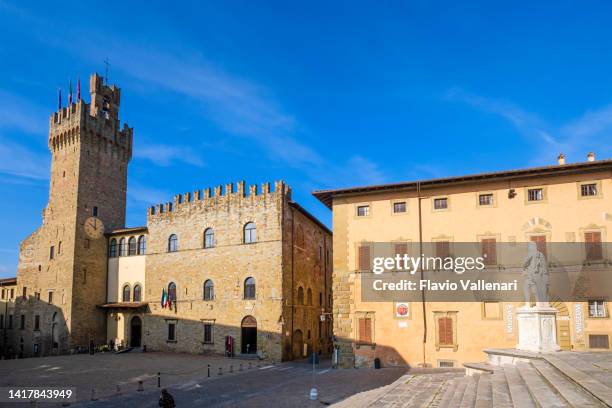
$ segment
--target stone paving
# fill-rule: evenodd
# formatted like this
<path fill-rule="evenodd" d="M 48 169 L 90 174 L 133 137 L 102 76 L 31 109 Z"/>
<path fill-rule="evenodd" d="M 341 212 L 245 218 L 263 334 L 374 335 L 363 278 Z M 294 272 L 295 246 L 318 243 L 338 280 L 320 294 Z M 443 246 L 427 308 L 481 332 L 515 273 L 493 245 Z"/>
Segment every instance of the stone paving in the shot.
<path fill-rule="evenodd" d="M 357 394 L 331 406 L 335 408 L 370 407 L 383 407 L 387 408 L 398 407 L 409 407 L 414 408 L 427 407 L 436 408 L 446 385 L 452 380 L 465 377 L 464 370 L 451 370 L 453 371 L 431 369 L 427 370 L 419 369 L 415 369 L 410 371 L 391 384 L 372 390 Z"/>
<path fill-rule="evenodd" d="M 331 368 L 329 361 L 322 361 L 313 373 L 312 366 L 304 362 L 292 362 L 273 364 L 269 362 L 244 361 L 240 371 L 240 360 L 189 355 L 156 353 L 136 354 L 129 353 L 121 355 L 107 354 L 91 356 L 83 355 L 0 361 L 0 386 L 30 385 L 35 386 L 56 386 L 65 385 L 77 388 L 78 402 L 71 405 L 82 407 L 158 407 L 157 371 L 162 371 L 162 386 L 168 389 L 174 397 L 179 407 L 298 407 L 319 407 L 341 401 L 359 392 L 379 388 L 392 383 L 406 372 L 406 368 L 360 369 L 337 370 Z M 320 397 L 315 401 L 309 400 L 309 391 L 315 383 Z M 96 386 L 95 401 L 91 400 L 91 386 Z M 139 380 L 143 380 L 143 391 L 137 391 Z M 211 364 L 211 377 L 207 376 L 207 364 Z M 218 375 L 218 367 L 223 367 L 222 375 Z M 120 395 L 116 389 L 116 384 L 120 384 Z M 37 407 L 51 406 L 41 404 Z"/>

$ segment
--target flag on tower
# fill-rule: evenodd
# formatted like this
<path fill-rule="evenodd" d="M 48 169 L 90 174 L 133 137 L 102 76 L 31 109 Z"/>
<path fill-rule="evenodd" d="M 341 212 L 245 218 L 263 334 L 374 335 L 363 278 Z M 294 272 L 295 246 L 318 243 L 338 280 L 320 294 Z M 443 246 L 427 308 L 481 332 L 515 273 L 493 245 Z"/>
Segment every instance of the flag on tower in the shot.
<path fill-rule="evenodd" d="M 58 91 L 58 110 L 61 110 L 62 108 L 62 103 L 61 88 L 59 88 Z"/>
<path fill-rule="evenodd" d="M 71 80 L 69 80 L 69 91 L 68 102 L 68 106 L 71 106 L 73 102 L 73 92 Z"/>
<path fill-rule="evenodd" d="M 81 100 L 81 93 L 80 78 L 78 78 L 77 81 L 77 102 Z"/>

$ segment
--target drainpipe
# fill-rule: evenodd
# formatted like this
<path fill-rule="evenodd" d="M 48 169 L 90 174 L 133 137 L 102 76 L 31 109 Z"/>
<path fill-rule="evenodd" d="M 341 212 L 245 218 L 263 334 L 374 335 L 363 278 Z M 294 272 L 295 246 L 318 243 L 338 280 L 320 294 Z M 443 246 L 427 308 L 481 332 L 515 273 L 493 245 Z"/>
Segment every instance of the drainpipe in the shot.
<path fill-rule="evenodd" d="M 417 182 L 418 215 L 419 244 L 419 256 L 423 255 L 423 239 L 422 216 L 422 207 L 421 203 L 422 199 L 421 194 L 421 186 L 420 182 Z M 423 368 L 426 364 L 426 353 L 427 331 L 426 311 L 425 296 L 425 292 L 423 288 L 421 291 L 421 298 L 423 318 L 423 329 L 424 327 L 423 336 L 422 346 L 423 362 Z M 423 280 L 424 278 L 424 274 L 422 264 L 420 261 L 419 265 L 420 275 L 420 279 Z"/>

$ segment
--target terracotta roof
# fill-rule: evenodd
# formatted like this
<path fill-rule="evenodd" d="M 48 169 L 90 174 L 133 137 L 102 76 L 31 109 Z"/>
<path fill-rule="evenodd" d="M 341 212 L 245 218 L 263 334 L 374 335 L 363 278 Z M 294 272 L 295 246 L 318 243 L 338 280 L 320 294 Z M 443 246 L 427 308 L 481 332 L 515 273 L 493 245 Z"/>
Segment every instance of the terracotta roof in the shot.
<path fill-rule="evenodd" d="M 101 308 L 108 309 L 115 308 L 119 308 L 134 309 L 146 307 L 148 306 L 148 302 L 118 302 L 114 303 L 110 303 L 98 306 Z"/>
<path fill-rule="evenodd" d="M 4 278 L 0 279 L 0 286 L 3 286 L 16 285 L 17 281 L 17 278 L 15 277 L 11 277 L 9 278 Z"/>
<path fill-rule="evenodd" d="M 418 188 L 424 189 L 436 187 L 460 185 L 465 184 L 475 184 L 489 181 L 500 180 L 512 180 L 525 179 L 549 175 L 553 176 L 584 173 L 602 170 L 607 170 L 612 169 L 612 159 L 584 162 L 568 164 L 547 166 L 495 172 L 483 173 L 453 177 L 432 179 L 378 185 L 362 186 L 339 189 L 321 190 L 316 190 L 312 194 L 331 210 L 333 198 L 337 196 L 356 195 L 368 193 L 376 193 L 392 191 L 412 191 Z"/>

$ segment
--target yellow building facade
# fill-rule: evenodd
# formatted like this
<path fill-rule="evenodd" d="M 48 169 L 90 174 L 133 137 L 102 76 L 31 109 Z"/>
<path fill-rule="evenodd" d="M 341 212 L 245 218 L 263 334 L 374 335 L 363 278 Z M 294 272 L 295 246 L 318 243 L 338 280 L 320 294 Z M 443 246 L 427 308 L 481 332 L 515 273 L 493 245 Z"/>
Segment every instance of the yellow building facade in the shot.
<path fill-rule="evenodd" d="M 335 343 L 340 366 L 369 366 L 377 358 L 385 365 L 450 367 L 485 359 L 484 348 L 515 348 L 518 339 L 516 309 L 523 304 L 515 302 L 415 302 L 399 305 L 395 302 L 367 302 L 362 299 L 361 285 L 370 268 L 363 265 L 370 252 L 367 248 L 376 243 L 438 243 L 449 246 L 454 242 L 498 243 L 535 241 L 544 248 L 551 243 L 588 242 L 589 248 L 598 247 L 598 266 L 609 267 L 611 254 L 606 253 L 606 246 L 612 226 L 612 160 L 596 160 L 590 154 L 587 162 L 566 164 L 561 156 L 558 165 L 543 167 L 432 180 L 314 192 L 315 196 L 333 211 L 333 309 Z M 609 350 L 612 327 L 606 300 L 590 299 L 584 302 L 555 301 L 553 293 L 551 303 L 557 310 L 557 340 L 563 350 Z"/>

